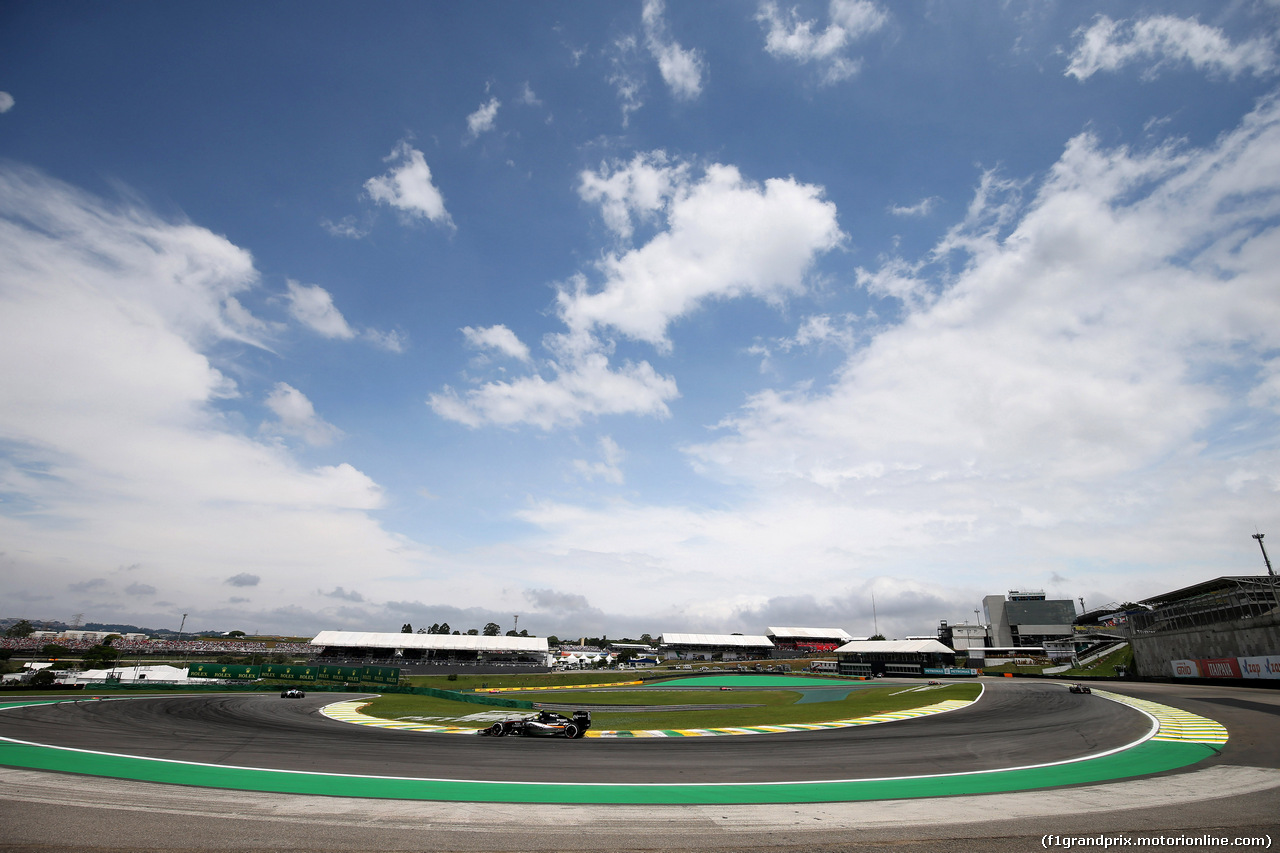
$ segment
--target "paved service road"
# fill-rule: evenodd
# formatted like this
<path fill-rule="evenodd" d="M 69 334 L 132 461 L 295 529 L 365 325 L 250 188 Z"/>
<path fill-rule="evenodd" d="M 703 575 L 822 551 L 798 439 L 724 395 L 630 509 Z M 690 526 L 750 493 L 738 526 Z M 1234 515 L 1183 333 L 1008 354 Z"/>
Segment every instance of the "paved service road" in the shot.
<path fill-rule="evenodd" d="M 1280 691 L 1126 683 L 1106 688 L 1177 707 L 1223 722 L 1232 737 L 1220 754 L 1182 770 L 1140 779 L 1021 793 L 870 802 L 725 806 L 576 806 L 410 802 L 222 791 L 0 768 L 0 850 L 312 851 L 505 850 L 836 851 L 874 849 L 904 853 L 940 850 L 1041 850 L 1042 834 L 1147 837 L 1162 833 L 1240 835 L 1270 832 L 1275 844 L 1280 805 Z M 1130 740 L 1146 718 L 1094 696 L 1073 696 L 1060 686 L 1021 680 L 988 680 L 989 694 L 978 706 L 932 718 L 814 734 L 658 741 L 528 741 L 421 735 L 347 727 L 313 713 L 319 702 L 259 696 L 103 703 L 48 712 L 0 713 L 0 735 L 178 759 L 317 770 L 393 767 L 417 775 L 432 771 L 486 778 L 502 768 L 530 778 L 642 778 L 775 779 L 812 774 L 840 769 L 845 778 L 1026 763 L 1028 756 L 1079 755 Z M 574 768 L 566 774 L 557 767 L 571 758 Z M 1223 849 L 1190 843 L 1178 849 Z"/>

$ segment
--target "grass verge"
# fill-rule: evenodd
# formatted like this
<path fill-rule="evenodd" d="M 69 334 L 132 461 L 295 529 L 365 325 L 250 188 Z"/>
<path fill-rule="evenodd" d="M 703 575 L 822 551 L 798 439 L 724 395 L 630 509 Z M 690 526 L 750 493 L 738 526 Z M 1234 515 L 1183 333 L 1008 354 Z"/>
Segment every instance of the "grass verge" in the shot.
<path fill-rule="evenodd" d="M 681 691 L 664 694 L 680 704 L 752 704 L 758 707 L 701 710 L 627 711 L 601 711 L 592 713 L 593 729 L 609 730 L 716 728 L 734 726 L 828 722 L 920 707 L 950 699 L 971 701 L 979 695 L 980 685 L 972 683 L 948 685 L 921 691 L 898 685 L 854 691 L 838 701 L 797 704 L 801 694 L 794 691 Z M 478 706 L 441 699 L 408 695 L 388 695 L 373 701 L 363 712 L 369 715 L 389 719 L 431 717 L 443 724 L 482 726 L 465 718 L 486 710 Z M 621 688 L 617 692 L 580 694 L 592 703 L 617 705 L 632 704 L 639 706 L 672 704 L 654 697 L 664 695 L 661 691 L 627 691 Z M 541 698 L 561 704 L 574 704 L 573 696 L 556 693 Z"/>

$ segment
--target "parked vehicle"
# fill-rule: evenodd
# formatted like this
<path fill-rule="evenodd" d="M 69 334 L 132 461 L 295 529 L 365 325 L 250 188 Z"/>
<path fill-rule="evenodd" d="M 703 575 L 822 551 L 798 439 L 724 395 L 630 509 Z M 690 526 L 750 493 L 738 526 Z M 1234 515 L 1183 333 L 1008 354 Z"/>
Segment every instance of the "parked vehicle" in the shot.
<path fill-rule="evenodd" d="M 512 736 L 535 737 L 562 737 L 568 739 L 580 739 L 591 725 L 590 712 L 578 710 L 568 716 L 548 711 L 541 711 L 537 715 L 521 718 L 504 720 L 479 731 L 479 735 L 494 737 Z"/>

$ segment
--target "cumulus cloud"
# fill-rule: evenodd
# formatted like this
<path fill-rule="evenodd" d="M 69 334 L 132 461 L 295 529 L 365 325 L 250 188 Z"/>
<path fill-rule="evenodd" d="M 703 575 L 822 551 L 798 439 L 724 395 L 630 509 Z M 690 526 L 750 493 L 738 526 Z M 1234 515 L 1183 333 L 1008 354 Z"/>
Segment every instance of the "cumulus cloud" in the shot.
<path fill-rule="evenodd" d="M 981 175 L 970 210 L 925 257 L 895 260 L 931 295 L 900 306 L 901 320 L 865 327 L 834 375 L 756 394 L 707 440 L 685 448 L 697 471 L 736 490 L 730 506 L 536 503 L 519 514 L 542 531 L 540 547 L 583 569 L 642 572 L 656 586 L 679 577 L 684 603 L 667 611 L 659 596 L 628 588 L 626 608 L 696 623 L 756 625 L 811 616 L 858 633 L 870 633 L 866 597 L 874 590 L 884 633 L 922 629 L 921 619 L 968 617 L 992 572 L 1033 587 L 1072 584 L 1056 595 L 1104 601 L 1133 599 L 1213 575 L 1244 547 L 1259 505 L 1273 505 L 1280 490 L 1275 377 L 1280 370 L 1280 309 L 1273 272 L 1280 257 L 1280 167 L 1280 99 L 1267 97 L 1234 129 L 1203 149 L 1176 142 L 1140 150 L 1108 147 L 1088 132 L 1071 139 L 1050 171 L 1035 183 Z M 832 590 L 829 601 L 778 602 L 783 577 L 794 588 Z M 833 337 L 841 323 L 802 323 L 810 342 Z M 608 611 L 624 609 L 623 594 L 604 594 L 596 603 Z M 846 594 L 833 578 L 859 578 Z M 887 289 L 873 299 L 897 301 Z"/>
<path fill-rule="evenodd" d="M 529 376 L 492 381 L 462 393 L 448 387 L 428 400 L 437 415 L 474 427 L 489 423 L 509 426 L 525 423 L 548 429 L 579 424 L 583 418 L 614 414 L 669 415 L 668 403 L 679 395 L 674 378 L 659 374 L 648 361 L 627 361 L 615 368 L 611 363 L 615 333 L 670 352 L 669 324 L 714 300 L 751 296 L 775 304 L 804 290 L 806 273 L 817 256 L 838 246 L 845 237 L 837 225 L 835 205 L 824 199 L 820 188 L 788 179 L 771 179 L 762 184 L 746 180 L 735 167 L 713 163 L 697 177 L 690 165 L 671 161 L 659 151 L 580 176 L 579 192 L 584 199 L 600 204 L 609 227 L 621 236 L 631 234 L 633 216 L 651 221 L 663 228 L 643 246 L 605 255 L 596 268 L 604 281 L 594 288 L 586 274 L 575 275 L 557 294 L 557 310 L 568 331 L 547 336 L 543 342 L 552 357 Z M 472 344 L 515 346 L 505 334 L 491 329 L 468 332 Z"/>
<path fill-rule="evenodd" d="M 647 49 L 658 64 L 661 76 L 675 97 L 680 100 L 695 100 L 701 92 L 704 62 L 697 51 L 684 49 L 667 35 L 666 22 L 663 18 L 664 6 L 663 0 L 646 0 L 641 13 Z"/>
<path fill-rule="evenodd" d="M 404 335 L 397 331 L 381 331 L 370 328 L 364 328 L 358 331 L 352 327 L 334 304 L 331 294 L 319 285 L 304 285 L 290 279 L 287 283 L 286 297 L 290 315 L 296 320 L 323 337 L 342 340 L 351 340 L 358 337 L 382 349 L 397 353 L 403 352 L 405 347 Z"/>
<path fill-rule="evenodd" d="M 643 221 L 654 222 L 665 208 L 677 187 L 688 183 L 690 165 L 671 161 L 664 151 L 638 153 L 629 163 L 602 163 L 599 171 L 585 170 L 580 173 L 578 194 L 586 202 L 599 205 L 606 226 L 621 238 L 629 240 L 633 233 L 633 218 Z"/>
<path fill-rule="evenodd" d="M 340 430 L 317 416 L 312 403 L 302 392 L 284 382 L 278 382 L 265 401 L 266 406 L 276 415 L 277 420 L 263 426 L 267 431 L 301 437 L 310 445 L 321 446 L 330 444 L 343 434 Z"/>
<path fill-rule="evenodd" d="M 1115 72 L 1128 65 L 1142 65 L 1144 79 L 1152 79 L 1167 68 L 1187 64 L 1198 70 L 1233 78 L 1245 73 L 1260 76 L 1274 72 L 1276 65 L 1274 41 L 1261 36 L 1234 44 L 1221 29 L 1203 24 L 1194 18 L 1186 19 L 1164 15 L 1154 16 L 1134 21 L 1115 21 L 1101 14 L 1091 25 L 1076 32 L 1078 41 L 1065 74 L 1082 82 L 1098 72 Z"/>
<path fill-rule="evenodd" d="M 500 324 L 494 326 L 481 328 L 465 327 L 461 329 L 468 344 L 478 349 L 496 351 L 510 358 L 525 362 L 530 360 L 530 350 L 507 326 Z"/>
<path fill-rule="evenodd" d="M 353 339 L 356 334 L 339 310 L 333 304 L 332 296 L 323 288 L 317 285 L 303 285 L 290 279 L 287 283 L 287 297 L 290 314 L 301 323 L 324 337 L 342 339 Z"/>
<path fill-rule="evenodd" d="M 11 94 L 0 90 L 0 114 L 5 113 L 12 109 L 15 104 L 15 100 Z"/>
<path fill-rule="evenodd" d="M 260 577 L 250 573 L 241 573 L 226 579 L 225 584 L 238 587 L 246 587 L 257 586 L 260 582 Z"/>
<path fill-rule="evenodd" d="M 345 590 L 342 586 L 338 586 L 328 592 L 322 592 L 322 595 L 329 597 L 351 602 L 358 603 L 364 602 L 364 597 L 358 592 L 354 590 Z"/>
<path fill-rule="evenodd" d="M 783 10 L 771 0 L 760 5 L 757 20 L 767 27 L 765 50 L 773 56 L 803 64 L 813 63 L 820 69 L 822 82 L 829 84 L 839 82 L 858 74 L 862 60 L 850 56 L 848 52 L 855 41 L 880 29 L 888 22 L 888 14 L 870 0 L 831 0 L 828 11 L 830 22 L 822 29 L 817 21 L 800 18 L 797 9 Z"/>
<path fill-rule="evenodd" d="M 838 246 L 845 237 L 837 225 L 835 205 L 824 199 L 821 188 L 791 179 L 772 178 L 761 184 L 745 179 L 735 166 L 712 163 L 697 180 L 682 164 L 661 165 L 655 156 L 605 171 L 593 178 L 584 177 L 582 184 L 588 197 L 598 198 L 618 231 L 624 214 L 636 209 L 652 213 L 660 202 L 666 228 L 643 246 L 621 253 L 609 253 L 596 265 L 604 280 L 600 287 L 590 287 L 585 276 L 579 276 L 557 294 L 559 314 L 572 331 L 607 328 L 667 351 L 672 346 L 666 332 L 671 321 L 695 311 L 707 301 L 749 296 L 775 303 L 804 290 L 805 274 L 817 256 Z M 611 193 L 603 189 L 623 187 Z"/>
<path fill-rule="evenodd" d="M 384 161 L 393 164 L 385 175 L 369 179 L 364 186 L 366 192 L 375 202 L 388 204 L 410 216 L 424 218 L 438 225 L 452 229 L 454 225 L 451 217 L 445 208 L 444 196 L 433 183 L 431 171 L 422 152 L 411 147 L 407 141 L 401 141 Z"/>
<path fill-rule="evenodd" d="M 467 117 L 468 134 L 470 139 L 476 139 L 481 134 L 493 130 L 496 123 L 496 116 L 501 103 L 498 98 L 494 97 L 481 106 Z"/>

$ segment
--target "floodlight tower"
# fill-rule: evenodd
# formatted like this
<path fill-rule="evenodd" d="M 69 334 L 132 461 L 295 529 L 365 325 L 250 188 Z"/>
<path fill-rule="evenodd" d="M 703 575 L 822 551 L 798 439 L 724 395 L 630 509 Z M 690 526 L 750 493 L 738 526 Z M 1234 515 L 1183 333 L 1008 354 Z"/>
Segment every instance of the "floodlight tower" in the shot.
<path fill-rule="evenodd" d="M 1252 535 L 1255 540 L 1257 540 L 1262 551 L 1267 569 L 1269 575 L 1274 578 L 1275 574 L 1270 563 L 1263 541 L 1265 535 L 1259 532 Z"/>

